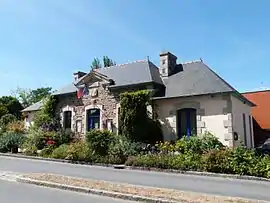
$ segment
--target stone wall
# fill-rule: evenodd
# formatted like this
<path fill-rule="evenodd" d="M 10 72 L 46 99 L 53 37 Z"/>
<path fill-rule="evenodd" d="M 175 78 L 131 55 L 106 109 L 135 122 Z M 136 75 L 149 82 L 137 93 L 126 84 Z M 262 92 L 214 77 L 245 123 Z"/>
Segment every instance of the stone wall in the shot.
<path fill-rule="evenodd" d="M 113 130 L 117 132 L 118 124 L 118 111 L 117 107 L 119 103 L 119 95 L 108 90 L 108 84 L 105 82 L 95 82 L 89 86 L 89 94 L 80 99 L 77 98 L 76 94 L 62 95 L 58 98 L 59 102 L 57 106 L 57 113 L 59 114 L 62 124 L 63 122 L 63 112 L 67 110 L 72 112 L 72 130 L 75 132 L 77 136 L 81 137 L 85 134 L 86 130 L 86 111 L 91 108 L 96 108 L 100 109 L 101 119 L 100 124 L 102 129 L 106 129 L 107 122 L 109 119 L 112 123 Z"/>

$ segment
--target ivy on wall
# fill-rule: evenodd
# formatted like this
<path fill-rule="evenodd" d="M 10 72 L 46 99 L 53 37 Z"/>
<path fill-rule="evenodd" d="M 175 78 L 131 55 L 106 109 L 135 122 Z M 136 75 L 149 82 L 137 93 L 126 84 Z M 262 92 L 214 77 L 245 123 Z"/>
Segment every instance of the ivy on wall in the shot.
<path fill-rule="evenodd" d="M 147 111 L 147 106 L 151 104 L 151 92 L 147 90 L 141 90 L 133 92 L 127 92 L 120 94 L 120 133 L 130 139 L 130 140 L 138 142 L 151 143 L 162 140 L 162 133 L 160 123 L 156 120 L 150 117 Z"/>

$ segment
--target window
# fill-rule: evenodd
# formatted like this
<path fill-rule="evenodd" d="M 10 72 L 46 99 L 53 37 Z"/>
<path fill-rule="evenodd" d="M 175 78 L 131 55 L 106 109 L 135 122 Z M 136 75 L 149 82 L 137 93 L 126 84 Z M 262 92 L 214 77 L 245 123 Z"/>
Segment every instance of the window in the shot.
<path fill-rule="evenodd" d="M 63 116 L 63 125 L 64 129 L 71 129 L 71 124 L 72 116 L 72 112 L 70 111 L 64 111 Z"/>
<path fill-rule="evenodd" d="M 100 110 L 98 109 L 89 109 L 87 112 L 87 131 L 94 129 L 100 129 Z"/>
<path fill-rule="evenodd" d="M 188 137 L 194 134 L 197 134 L 197 126 L 196 113 L 196 109 L 190 108 L 186 108 L 177 111 L 177 130 L 178 138 L 180 138 L 184 136 L 188 136 Z"/>
<path fill-rule="evenodd" d="M 245 115 L 243 112 L 243 121 L 244 135 L 244 145 L 247 146 L 247 142 L 246 129 L 246 122 Z"/>
<path fill-rule="evenodd" d="M 252 118 L 253 117 L 249 116 L 249 125 L 250 137 L 250 141 L 251 145 L 250 143 L 251 147 L 253 147 L 253 138 L 252 125 Z"/>

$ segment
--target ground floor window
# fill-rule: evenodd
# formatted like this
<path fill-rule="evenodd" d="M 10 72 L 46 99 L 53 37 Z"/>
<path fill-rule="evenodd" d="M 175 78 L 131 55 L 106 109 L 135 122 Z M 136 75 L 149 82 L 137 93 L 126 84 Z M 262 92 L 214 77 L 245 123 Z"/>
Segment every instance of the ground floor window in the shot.
<path fill-rule="evenodd" d="M 72 111 L 64 111 L 63 116 L 63 125 L 64 129 L 71 129 L 72 117 Z"/>
<path fill-rule="evenodd" d="M 87 131 L 94 129 L 100 129 L 100 109 L 89 109 L 87 112 Z"/>
<path fill-rule="evenodd" d="M 197 134 L 197 124 L 196 113 L 196 109 L 190 108 L 184 108 L 186 109 L 181 109 L 177 111 L 177 130 L 178 138 L 180 138 L 184 136 L 188 136 L 188 137 L 194 134 Z"/>

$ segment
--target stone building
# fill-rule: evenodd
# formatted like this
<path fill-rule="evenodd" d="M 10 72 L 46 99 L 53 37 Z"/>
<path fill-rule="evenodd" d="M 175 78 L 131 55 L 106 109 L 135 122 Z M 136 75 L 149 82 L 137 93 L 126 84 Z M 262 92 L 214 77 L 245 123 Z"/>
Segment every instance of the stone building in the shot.
<path fill-rule="evenodd" d="M 87 73 L 81 72 L 74 73 L 74 82 L 53 93 L 58 99 L 57 113 L 59 113 L 63 127 L 70 128 L 79 135 L 83 136 L 89 129 L 108 129 L 117 133 L 119 120 L 119 110 L 120 106 L 119 95 L 121 92 L 130 91 L 141 89 L 148 89 L 154 91 L 153 99 L 157 108 L 157 114 L 162 126 L 164 140 L 174 140 L 184 135 L 190 136 L 191 134 L 195 134 L 199 135 L 207 131 L 217 136 L 222 143 L 231 147 L 236 146 L 242 142 L 249 147 L 254 147 L 253 129 L 251 112 L 251 107 L 255 105 L 244 97 L 211 69 L 202 60 L 183 63 L 177 63 L 177 57 L 170 52 L 160 53 L 160 63 L 159 68 L 149 60 L 144 60 L 93 70 Z M 35 104 L 23 110 L 28 115 L 26 122 L 28 126 L 31 122 L 32 114 L 40 109 L 41 105 Z"/>

